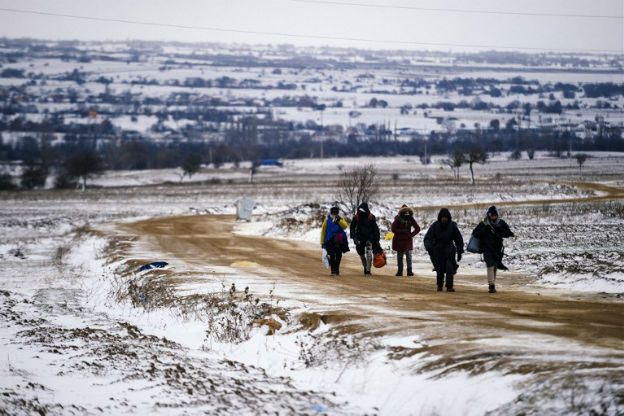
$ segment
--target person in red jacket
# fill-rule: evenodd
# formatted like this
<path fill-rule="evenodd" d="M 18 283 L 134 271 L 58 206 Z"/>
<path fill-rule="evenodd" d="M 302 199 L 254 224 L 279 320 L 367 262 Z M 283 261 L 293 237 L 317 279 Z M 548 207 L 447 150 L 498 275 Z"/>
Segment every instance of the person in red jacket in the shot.
<path fill-rule="evenodd" d="M 414 276 L 412 269 L 412 261 L 413 239 L 420 231 L 420 227 L 414 218 L 413 210 L 404 204 L 399 211 L 392 224 L 391 229 L 394 235 L 392 239 L 392 249 L 397 252 L 397 271 L 396 276 L 403 276 L 403 256 L 405 256 L 405 261 L 407 268 L 407 276 Z"/>

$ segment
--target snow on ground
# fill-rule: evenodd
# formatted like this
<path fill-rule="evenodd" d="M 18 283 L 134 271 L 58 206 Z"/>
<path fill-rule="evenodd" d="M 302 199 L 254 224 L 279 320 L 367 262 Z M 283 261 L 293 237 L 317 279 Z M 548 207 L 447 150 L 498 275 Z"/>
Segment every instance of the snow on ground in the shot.
<path fill-rule="evenodd" d="M 414 372 L 412 368 L 420 366 L 430 358 L 418 355 L 398 363 L 388 359 L 389 349 L 405 346 L 412 348 L 419 345 L 394 337 L 380 341 L 379 345 L 351 337 L 341 338 L 339 343 L 323 345 L 323 337 L 329 326 L 321 324 L 317 330 L 310 333 L 292 332 L 292 328 L 285 327 L 274 337 L 266 337 L 266 328 L 253 329 L 243 342 L 233 343 L 206 337 L 205 322 L 182 319 L 170 310 L 159 310 L 146 313 L 128 311 L 129 305 L 121 309 L 122 313 L 106 312 L 112 305 L 106 299 L 107 290 L 100 290 L 115 278 L 105 275 L 95 285 L 98 289 L 88 291 L 105 298 L 89 300 L 96 311 L 128 320 L 143 330 L 179 343 L 185 347 L 207 350 L 224 360 L 234 359 L 244 365 L 264 369 L 270 377 L 292 379 L 295 386 L 304 390 L 313 388 L 326 397 L 335 396 L 335 401 L 356 404 L 360 411 L 388 414 L 433 414 L 483 414 L 509 402 L 516 397 L 515 384 L 525 378 L 517 375 L 507 376 L 496 372 L 474 377 L 461 373 L 441 378 L 432 378 L 432 374 Z M 310 310 L 305 300 L 293 295 L 288 288 L 279 287 L 280 297 L 286 300 L 279 304 L 294 314 Z M 77 255 L 74 264 L 78 267 L 87 267 L 87 275 L 96 275 L 101 270 L 89 260 L 92 255 Z M 226 268 L 214 268 L 216 273 L 227 275 L 237 274 L 237 283 L 240 288 L 248 283 L 240 272 Z M 328 299 L 326 295 L 310 293 L 310 302 L 319 301 L 336 306 L 345 299 Z M 314 408 L 335 412 L 340 408 L 325 401 Z M 340 343 L 349 343 L 346 358 L 339 348 Z M 451 402 L 445 400 L 449 391 L 458 391 Z M 312 365 L 306 360 L 319 360 L 319 353 L 324 355 L 321 362 Z M 258 287 L 258 277 L 251 275 L 249 279 Z M 490 394 L 493 389 L 498 390 L 496 397 Z M 189 289 L 179 288 L 184 293 Z M 87 242 L 87 251 L 91 245 Z"/>
<path fill-rule="evenodd" d="M 332 175 L 364 161 L 373 161 L 383 172 L 419 170 L 426 179 L 411 186 L 386 184 L 382 194 L 389 203 L 373 205 L 385 231 L 401 201 L 421 201 L 431 205 L 462 202 L 465 183 L 433 182 L 440 166 L 419 166 L 410 158 L 286 161 L 287 182 L 279 172 L 266 171 L 258 175 L 261 186 L 248 185 L 244 170 L 209 171 L 192 184 L 67 191 L 45 191 L 2 195 L 0 257 L 3 261 L 0 313 L 4 317 L 0 330 L 2 373 L 0 388 L 5 397 L 0 405 L 5 412 L 93 413 L 101 409 L 106 413 L 166 414 L 256 412 L 300 413 L 463 414 L 506 413 L 500 409 L 521 409 L 515 400 L 524 378 L 491 371 L 471 377 L 461 371 L 445 375 L 411 370 L 436 357 L 415 356 L 398 361 L 387 359 L 395 349 L 420 347 L 423 341 L 415 334 L 395 335 L 372 342 L 349 336 L 334 338 L 331 325 L 320 324 L 316 331 L 302 332 L 275 313 L 271 318 L 283 325 L 275 337 L 266 337 L 267 326 L 253 327 L 240 343 L 224 341 L 222 327 L 207 338 L 205 311 L 186 312 L 180 307 L 149 308 L 119 295 L 130 279 L 145 283 L 158 274 L 123 274 L 120 260 L 110 261 L 111 241 L 87 231 L 87 226 L 129 221 L 156 216 L 198 213 L 234 213 L 234 202 L 244 193 L 257 199 L 259 206 L 253 222 L 237 224 L 238 233 L 296 239 L 318 244 L 318 221 L 332 201 L 332 190 L 326 188 L 322 172 Z M 503 284 L 517 280 L 518 273 L 532 276 L 532 284 L 565 289 L 622 293 L 624 268 L 622 203 L 618 202 L 572 203 L 501 208 L 518 237 L 508 242 L 507 261 L 516 274 L 500 276 Z M 271 280 L 259 284 L 251 263 L 248 274 L 233 268 L 206 265 L 199 271 L 187 265 L 172 264 L 169 270 L 208 274 L 198 282 L 181 283 L 172 295 L 180 299 L 192 295 L 228 294 L 230 279 L 218 277 L 236 274 L 237 296 L 251 283 L 260 288 L 254 296 L 271 299 L 271 293 L 279 293 L 280 305 L 296 315 L 311 309 L 307 301 L 321 308 L 350 300 L 328 298 L 295 285 L 275 289 Z M 559 197 L 563 194 L 585 197 L 593 194 L 576 188 L 535 182 L 506 184 L 504 200 Z M 170 172 L 107 173 L 100 184 L 117 185 L 157 184 L 174 175 Z M 436 210 L 421 209 L 418 219 L 425 230 L 415 238 L 417 270 L 431 274 L 422 246 L 422 237 Z M 454 212 L 465 237 L 482 215 L 482 210 L 469 208 Z M 619 155 L 607 155 L 588 168 L 588 176 L 601 177 L 600 167 L 619 165 Z M 483 266 L 476 255 L 466 255 L 460 275 L 483 273 Z M 499 347 L 517 351 L 527 339 L 491 339 Z M 546 171 L 560 171 L 559 162 L 542 156 L 535 162 Z M 504 155 L 481 168 L 490 174 L 505 166 Z M 556 353 L 557 339 L 530 340 L 534 348 L 537 342 Z M 477 185 L 474 194 L 487 201 L 488 186 Z M 158 255 L 137 246 L 139 258 L 152 258 Z M 582 347 L 568 346 L 577 361 L 583 354 Z M 212 177 L 233 179 L 232 183 L 210 182 Z M 533 162 L 507 165 L 512 170 Z M 442 186 L 447 195 L 432 192 Z M 328 360 L 309 363 L 325 355 Z M 446 399 L 450 390 L 454 400 Z"/>
<path fill-rule="evenodd" d="M 144 313 L 129 304 L 116 301 L 113 273 L 117 265 L 108 261 L 105 251 L 111 242 L 95 234 L 75 234 L 75 226 L 82 223 L 82 217 L 66 205 L 63 214 L 46 222 L 28 212 L 3 215 L 2 260 L 3 289 L 0 295 L 0 313 L 3 318 L 0 328 L 1 364 L 0 390 L 3 395 L 0 411 L 10 414 L 90 414 L 94 413 L 171 414 L 203 413 L 220 414 L 242 413 L 315 414 L 330 408 L 332 413 L 341 414 L 350 408 L 329 395 L 294 386 L 289 379 L 268 375 L 264 370 L 200 349 L 206 330 L 205 323 L 182 319 L 171 311 Z M 92 202 L 91 224 L 111 220 L 110 212 L 97 216 L 98 204 Z M 131 220 L 127 212 L 116 219 Z M 160 206 L 160 215 L 171 212 Z"/>
<path fill-rule="evenodd" d="M 108 89 L 112 94 L 134 93 L 137 97 L 166 99 L 173 94 L 194 94 L 228 100 L 230 109 L 238 110 L 242 101 L 252 101 L 254 109 L 266 107 L 266 100 L 278 105 L 283 98 L 309 98 L 329 106 L 323 116 L 325 124 L 348 126 L 356 122 L 371 124 L 390 123 L 392 127 L 415 129 L 423 133 L 448 130 L 435 119 L 455 119 L 455 128 L 475 129 L 475 122 L 483 126 L 495 118 L 504 123 L 515 114 L 501 112 L 462 110 L 449 111 L 416 109 L 420 104 L 433 105 L 441 102 L 470 103 L 479 100 L 504 107 L 511 102 L 533 103 L 548 100 L 547 93 L 523 95 L 510 93 L 511 78 L 520 76 L 527 80 L 538 80 L 547 92 L 549 83 L 566 82 L 579 86 L 591 82 L 621 82 L 621 73 L 599 67 L 579 69 L 545 66 L 500 65 L 466 61 L 458 66 L 444 61 L 403 57 L 398 61 L 384 59 L 371 66 L 371 62 L 348 69 L 343 66 L 334 69 L 317 67 L 279 68 L 279 61 L 288 57 L 289 51 L 244 51 L 245 55 L 276 59 L 270 67 L 256 62 L 246 66 L 231 66 L 223 54 L 233 53 L 227 46 L 212 50 L 217 55 L 208 59 L 209 50 L 202 48 L 169 47 L 142 50 L 140 61 L 131 56 L 136 52 L 131 45 L 120 46 L 127 49 L 118 54 L 86 43 L 82 48 L 94 58 L 88 62 L 77 62 L 31 51 L 7 67 L 25 71 L 29 78 L 0 78 L 0 85 L 21 85 L 28 82 L 27 91 L 39 97 L 48 97 L 58 88 L 74 90 L 82 96 L 96 95 Z M 577 103 L 581 109 L 564 111 L 562 115 L 532 114 L 538 123 L 545 125 L 539 118 L 578 123 L 594 120 L 597 114 L 603 115 L 611 124 L 622 125 L 624 114 L 621 110 L 624 96 L 591 98 L 579 91 L 575 98 L 565 98 L 560 91 L 553 91 L 553 96 L 565 105 Z M 495 79 L 490 86 L 504 90 L 501 97 L 492 97 L 480 87 L 466 96 L 454 90 L 438 89 L 434 85 L 414 87 L 406 85 L 406 81 L 454 79 L 458 77 Z M 274 117 L 294 122 L 321 121 L 319 112 L 306 108 L 275 106 Z M 139 115 L 136 122 L 123 115 L 111 119 L 114 125 L 132 131 L 144 132 L 156 122 L 153 117 Z M 351 55 L 341 53 L 338 59 L 363 64 L 368 58 L 355 53 Z M 213 88 L 188 87 L 185 80 L 198 79 L 212 82 Z M 73 71 L 84 74 L 85 82 L 64 81 L 58 80 Z M 326 55 L 329 51 L 301 51 L 303 60 L 309 52 L 321 54 L 314 59 L 337 59 L 335 54 Z M 32 103 L 40 113 L 63 104 L 52 104 L 38 101 Z M 370 108 L 369 103 L 373 98 L 387 102 L 388 108 Z M 595 108 L 598 100 L 612 104 L 616 109 Z M 123 61 L 98 60 L 97 56 L 103 53 Z M 234 80 L 233 84 L 220 84 L 214 81 L 224 77 Z M 401 114 L 400 106 L 413 106 L 409 114 Z M 355 109 L 362 114 L 359 118 L 352 118 L 347 114 Z M 249 88 L 237 88 L 242 80 L 254 86 Z M 165 123 L 176 130 L 184 123 Z M 99 77 L 105 77 L 111 83 L 103 84 Z M 67 116 L 66 121 L 84 122 Z M 171 55 L 164 50 L 176 50 Z M 104 108 L 108 105 L 93 103 Z"/>
<path fill-rule="evenodd" d="M 6 231 L 1 254 L 4 260 L 1 314 L 5 317 L 0 333 L 4 373 L 0 387 L 6 398 L 1 407 L 9 413 L 23 411 L 57 413 L 130 412 L 135 414 L 204 412 L 225 413 L 241 412 L 316 413 L 353 413 L 372 412 L 410 414 L 417 408 L 423 415 L 439 411 L 450 415 L 470 406 L 469 414 L 482 414 L 506 403 L 514 397 L 513 385 L 519 377 L 496 374 L 469 378 L 473 383 L 449 404 L 443 400 L 448 389 L 455 389 L 466 382 L 468 376 L 460 374 L 442 380 L 400 369 L 386 358 L 388 348 L 397 346 L 397 339 L 389 339 L 386 345 L 358 345 L 356 340 L 343 340 L 371 353 L 347 365 L 338 359 L 321 367 L 306 367 L 301 351 L 318 354 L 317 348 L 336 348 L 317 344 L 326 327 L 311 333 L 286 333 L 278 337 L 266 337 L 264 327 L 252 331 L 248 340 L 235 344 L 214 339 L 207 344 L 205 322 L 180 315 L 175 309 L 144 310 L 116 297 L 119 263 L 109 263 L 106 254 L 110 241 L 90 232 L 74 238 L 74 226 L 81 224 L 85 216 L 79 215 L 67 203 L 64 214 L 45 222 L 32 213 L 19 213 L 20 221 L 6 217 L 2 225 Z M 97 200 L 81 207 L 93 204 L 89 224 L 116 219 L 130 220 L 128 210 L 118 217 L 113 212 L 99 211 Z M 480 393 L 494 389 L 501 390 L 495 400 Z M 215 268 L 215 273 L 232 274 L 232 270 Z M 201 288 L 209 292 L 217 289 L 218 283 Z M 304 308 L 301 303 L 291 302 L 283 306 Z M 167 214 L 181 207 L 159 208 Z M 426 395 L 414 395 L 411 386 Z M 389 379 L 401 381 L 395 385 L 384 381 Z M 135 215 L 142 211 L 140 205 L 135 207 Z M 49 203 L 45 206 L 59 215 Z M 364 375 L 371 382 L 361 383 Z M 244 277 L 236 283 L 245 285 Z M 327 304 L 338 304 L 329 298 Z"/>

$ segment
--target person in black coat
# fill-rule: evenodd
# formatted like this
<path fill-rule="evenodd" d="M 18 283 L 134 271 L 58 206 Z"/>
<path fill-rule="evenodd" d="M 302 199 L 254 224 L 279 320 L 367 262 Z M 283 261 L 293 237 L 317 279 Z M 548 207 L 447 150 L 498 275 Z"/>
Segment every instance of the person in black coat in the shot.
<path fill-rule="evenodd" d="M 424 238 L 424 245 L 429 254 L 437 276 L 437 290 L 442 292 L 446 277 L 446 287 L 448 292 L 454 292 L 453 281 L 458 268 L 458 263 L 461 259 L 464 251 L 464 245 L 461 233 L 456 223 L 452 221 L 452 217 L 449 209 L 443 208 L 438 215 L 438 220 L 430 226 Z"/>
<path fill-rule="evenodd" d="M 356 246 L 356 250 L 361 260 L 364 270 L 364 275 L 371 275 L 371 268 L 373 255 L 382 251 L 380 243 L 380 231 L 376 221 L 376 217 L 371 213 L 367 203 L 362 203 L 359 207 L 351 222 L 350 229 L 350 235 Z"/>
<path fill-rule="evenodd" d="M 486 264 L 489 289 L 489 293 L 496 293 L 495 283 L 497 270 L 507 270 L 507 268 L 502 262 L 504 254 L 503 238 L 514 237 L 514 233 L 510 229 L 506 222 L 499 218 L 498 212 L 495 206 L 491 206 L 486 213 L 486 217 L 482 222 L 477 225 L 472 234 L 476 238 L 480 240 L 481 248 L 484 260 Z"/>

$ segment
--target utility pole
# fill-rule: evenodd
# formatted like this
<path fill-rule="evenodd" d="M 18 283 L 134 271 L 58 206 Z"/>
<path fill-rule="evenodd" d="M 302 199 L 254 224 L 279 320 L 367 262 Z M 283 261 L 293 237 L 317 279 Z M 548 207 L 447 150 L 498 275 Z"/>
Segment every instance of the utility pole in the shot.
<path fill-rule="evenodd" d="M 325 140 L 323 121 L 323 111 L 321 108 L 320 113 L 321 135 L 321 139 L 320 158 L 323 159 L 324 157 L 324 138 Z"/>

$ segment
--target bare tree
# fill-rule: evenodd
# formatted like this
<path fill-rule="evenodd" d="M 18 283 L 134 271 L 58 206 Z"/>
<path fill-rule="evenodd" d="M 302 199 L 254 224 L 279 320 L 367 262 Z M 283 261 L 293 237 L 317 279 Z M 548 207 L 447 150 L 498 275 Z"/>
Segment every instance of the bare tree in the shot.
<path fill-rule="evenodd" d="M 588 158 L 588 156 L 587 154 L 579 153 L 574 156 L 576 160 L 579 167 L 579 173 L 582 178 L 582 168 Z"/>
<path fill-rule="evenodd" d="M 522 152 L 519 150 L 515 150 L 510 154 L 509 159 L 514 161 L 521 160 L 522 156 Z"/>
<path fill-rule="evenodd" d="M 474 171 L 473 167 L 474 163 L 484 164 L 488 158 L 488 154 L 482 149 L 478 147 L 474 147 L 468 152 L 464 155 L 466 161 L 469 165 L 471 176 L 471 184 L 475 184 L 474 175 Z"/>
<path fill-rule="evenodd" d="M 24 168 L 22 172 L 21 179 L 21 184 L 24 189 L 32 189 L 38 187 L 42 187 L 45 185 L 49 172 L 48 166 L 40 161 L 29 160 L 24 162 Z"/>
<path fill-rule="evenodd" d="M 201 164 L 201 159 L 200 155 L 196 154 L 189 154 L 183 161 L 181 167 L 182 172 L 179 174 L 180 178 L 180 182 L 182 182 L 185 176 L 188 176 L 190 181 L 192 176 L 200 170 Z"/>
<path fill-rule="evenodd" d="M 75 153 L 66 159 L 63 165 L 65 171 L 68 177 L 80 180 L 81 186 L 83 191 L 87 188 L 87 180 L 99 175 L 104 169 L 103 161 L 102 160 L 95 150 L 83 150 Z"/>
<path fill-rule="evenodd" d="M 362 203 L 371 201 L 379 193 L 379 187 L 376 168 L 371 164 L 342 173 L 338 185 L 337 201 L 344 207 L 347 212 L 352 213 L 356 212 L 358 206 Z"/>
<path fill-rule="evenodd" d="M 465 161 L 464 153 L 459 152 L 455 152 L 450 154 L 448 159 L 445 160 L 444 163 L 451 168 L 454 174 L 455 180 L 459 180 L 459 170 Z"/>

